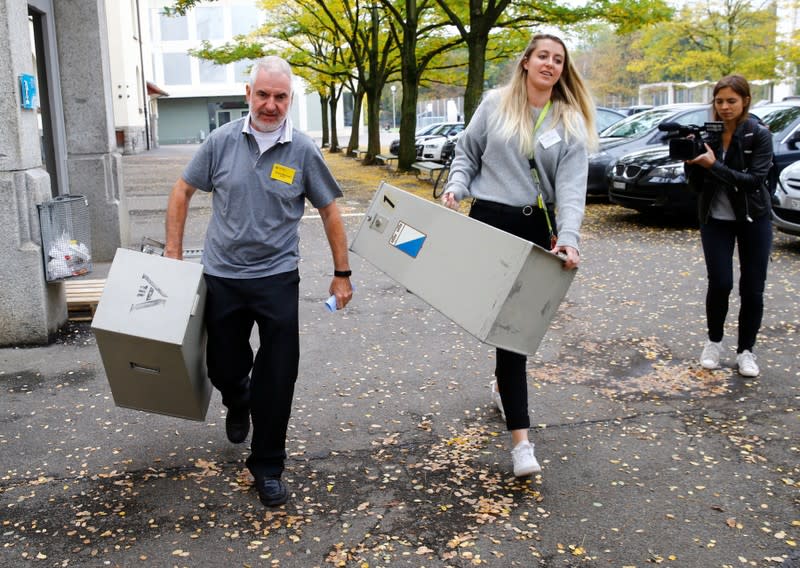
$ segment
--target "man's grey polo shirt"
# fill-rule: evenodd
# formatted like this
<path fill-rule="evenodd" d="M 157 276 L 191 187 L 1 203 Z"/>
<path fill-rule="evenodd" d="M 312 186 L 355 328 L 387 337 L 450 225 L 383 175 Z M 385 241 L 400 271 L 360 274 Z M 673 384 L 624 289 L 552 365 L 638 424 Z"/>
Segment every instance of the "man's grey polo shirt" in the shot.
<path fill-rule="evenodd" d="M 306 197 L 316 209 L 323 207 L 342 195 L 341 189 L 328 168 L 319 149 L 310 137 L 292 128 L 289 121 L 277 144 L 260 155 L 256 141 L 246 130 L 247 116 L 219 127 L 211 133 L 187 166 L 182 175 L 185 182 L 198 189 L 212 192 L 212 216 L 207 230 L 202 260 L 206 274 L 230 278 L 258 278 L 291 271 L 297 268 L 299 257 L 298 224 L 303 214 Z"/>

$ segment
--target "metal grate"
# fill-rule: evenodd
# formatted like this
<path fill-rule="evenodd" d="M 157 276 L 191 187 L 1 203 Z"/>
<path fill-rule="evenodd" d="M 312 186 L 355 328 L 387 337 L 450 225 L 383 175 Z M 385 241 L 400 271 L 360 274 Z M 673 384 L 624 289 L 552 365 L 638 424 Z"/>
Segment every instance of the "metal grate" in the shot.
<path fill-rule="evenodd" d="M 84 195 L 67 195 L 58 197 L 38 205 L 45 270 L 47 282 L 86 274 L 92 271 L 91 242 L 88 201 Z"/>

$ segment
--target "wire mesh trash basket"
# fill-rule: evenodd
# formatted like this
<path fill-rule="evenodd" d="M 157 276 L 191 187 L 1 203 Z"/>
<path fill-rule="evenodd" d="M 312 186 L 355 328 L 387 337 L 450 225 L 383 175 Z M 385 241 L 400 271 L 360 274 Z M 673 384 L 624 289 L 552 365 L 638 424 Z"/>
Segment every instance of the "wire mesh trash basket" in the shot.
<path fill-rule="evenodd" d="M 91 244 L 88 199 L 81 195 L 58 196 L 51 200 L 38 205 L 45 270 L 47 282 L 86 274 L 92 271 Z"/>

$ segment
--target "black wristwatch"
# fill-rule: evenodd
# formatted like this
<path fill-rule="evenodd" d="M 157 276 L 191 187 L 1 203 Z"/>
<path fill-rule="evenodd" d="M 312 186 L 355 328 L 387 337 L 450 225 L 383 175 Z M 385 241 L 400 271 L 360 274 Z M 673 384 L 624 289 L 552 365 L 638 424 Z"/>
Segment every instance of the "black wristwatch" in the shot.
<path fill-rule="evenodd" d="M 351 270 L 346 270 L 342 271 L 338 270 L 334 270 L 334 276 L 337 277 L 349 277 L 353 274 Z"/>

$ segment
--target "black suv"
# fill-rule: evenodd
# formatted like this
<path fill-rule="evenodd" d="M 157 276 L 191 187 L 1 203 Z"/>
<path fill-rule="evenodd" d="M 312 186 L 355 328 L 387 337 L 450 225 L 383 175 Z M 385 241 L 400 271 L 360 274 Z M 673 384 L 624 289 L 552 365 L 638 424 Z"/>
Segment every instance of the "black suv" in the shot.
<path fill-rule="evenodd" d="M 687 186 L 682 161 L 669 158 L 668 146 L 631 153 L 616 160 L 608 170 L 607 185 L 610 202 L 641 211 L 658 210 L 675 212 L 694 208 L 696 196 Z M 800 159 L 800 106 L 791 102 L 779 102 L 750 108 L 751 113 L 761 118 L 773 134 L 773 167 L 769 175 L 775 180 L 785 167 Z"/>
<path fill-rule="evenodd" d="M 705 104 L 676 104 L 661 106 L 626 117 L 600 133 L 600 149 L 589 156 L 589 164 L 587 186 L 587 194 L 606 194 L 608 190 L 607 179 L 607 171 L 609 164 L 624 155 L 643 149 L 666 145 L 668 133 L 658 130 L 658 125 L 667 122 L 675 122 L 682 125 L 701 124 L 709 120 L 709 106 Z"/>

